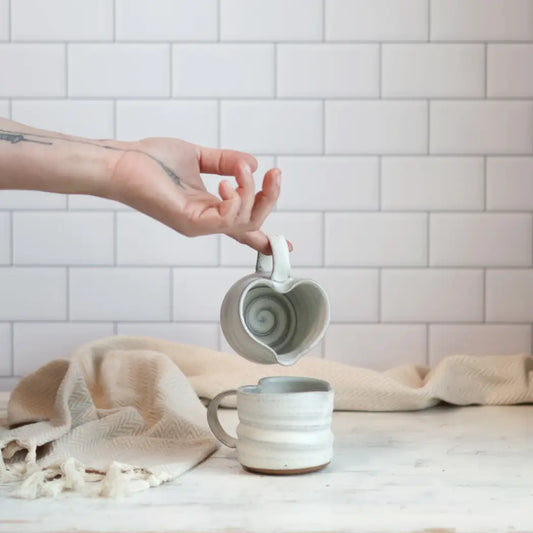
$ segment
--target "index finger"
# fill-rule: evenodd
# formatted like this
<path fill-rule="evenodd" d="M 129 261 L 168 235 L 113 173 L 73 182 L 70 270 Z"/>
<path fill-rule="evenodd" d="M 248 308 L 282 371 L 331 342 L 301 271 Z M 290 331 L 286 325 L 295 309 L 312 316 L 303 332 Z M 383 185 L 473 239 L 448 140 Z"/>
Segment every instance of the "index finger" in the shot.
<path fill-rule="evenodd" d="M 198 157 L 200 172 L 220 175 L 233 176 L 235 172 L 236 165 L 241 162 L 247 163 L 253 173 L 257 168 L 257 161 L 255 157 L 250 154 L 238 151 L 213 148 L 198 146 Z"/>

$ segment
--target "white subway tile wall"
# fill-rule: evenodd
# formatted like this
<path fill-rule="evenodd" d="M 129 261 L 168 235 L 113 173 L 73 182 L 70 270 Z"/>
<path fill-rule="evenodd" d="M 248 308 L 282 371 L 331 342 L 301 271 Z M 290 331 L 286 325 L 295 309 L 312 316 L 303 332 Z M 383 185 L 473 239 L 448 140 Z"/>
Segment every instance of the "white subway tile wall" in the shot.
<path fill-rule="evenodd" d="M 91 138 L 133 140 L 150 136 L 178 137 L 194 143 L 253 152 L 259 158 L 256 186 L 270 166 L 283 170 L 282 194 L 264 230 L 285 234 L 293 243 L 293 275 L 315 279 L 325 287 L 331 302 L 331 324 L 325 340 L 312 353 L 325 358 L 380 369 L 406 363 L 433 365 L 449 354 L 531 353 L 533 316 L 533 0 L 151 0 L 78 0 L 0 0 L 0 116 L 41 128 Z M 18 377 L 94 338 L 116 334 L 153 336 L 229 350 L 219 327 L 219 307 L 229 285 L 255 268 L 255 252 L 225 236 L 185 237 L 122 204 L 103 198 L 4 189 L 0 194 L 0 388 L 10 388 Z M 205 177 L 208 190 L 216 195 L 220 177 Z"/>

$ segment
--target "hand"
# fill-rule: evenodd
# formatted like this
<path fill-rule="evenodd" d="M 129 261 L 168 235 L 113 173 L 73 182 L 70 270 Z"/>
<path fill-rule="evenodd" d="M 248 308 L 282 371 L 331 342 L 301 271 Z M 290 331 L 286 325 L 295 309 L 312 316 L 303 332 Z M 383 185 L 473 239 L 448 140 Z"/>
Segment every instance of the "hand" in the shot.
<path fill-rule="evenodd" d="M 267 237 L 260 229 L 265 219 L 271 211 L 279 197 L 281 172 L 277 169 L 271 169 L 265 174 L 261 190 L 255 194 L 252 174 L 257 168 L 257 161 L 252 155 L 236 151 L 207 148 L 171 138 L 148 138 L 135 143 L 120 144 L 115 150 L 123 153 L 114 161 L 109 196 L 147 214 L 188 237 L 214 233 L 223 233 L 263 253 L 271 253 Z M 234 188 L 226 179 L 221 182 L 218 190 L 220 198 L 207 192 L 200 176 L 200 172 L 235 177 L 238 186 Z"/>

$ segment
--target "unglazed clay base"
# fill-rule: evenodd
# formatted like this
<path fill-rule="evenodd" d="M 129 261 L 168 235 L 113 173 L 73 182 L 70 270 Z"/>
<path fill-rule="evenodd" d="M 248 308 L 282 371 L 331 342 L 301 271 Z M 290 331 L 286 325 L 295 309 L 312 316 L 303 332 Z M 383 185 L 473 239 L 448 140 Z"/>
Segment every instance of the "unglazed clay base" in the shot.
<path fill-rule="evenodd" d="M 327 466 L 329 462 L 324 464 L 316 466 L 306 468 L 285 470 L 275 470 L 256 468 L 245 466 L 243 464 L 243 468 L 247 471 L 254 473 L 270 475 L 296 475 L 309 473 L 317 471 Z"/>

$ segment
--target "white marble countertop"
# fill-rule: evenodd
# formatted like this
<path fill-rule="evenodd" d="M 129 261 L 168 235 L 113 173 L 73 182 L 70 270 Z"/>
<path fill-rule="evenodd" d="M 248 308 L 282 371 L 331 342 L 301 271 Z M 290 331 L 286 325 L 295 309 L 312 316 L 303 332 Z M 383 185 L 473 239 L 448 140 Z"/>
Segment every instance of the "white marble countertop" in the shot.
<path fill-rule="evenodd" d="M 336 440 L 334 462 L 323 471 L 302 476 L 282 477 L 261 476 L 245 472 L 236 461 L 234 451 L 223 447 L 206 461 L 174 482 L 120 500 L 86 499 L 63 496 L 55 500 L 22 501 L 6 497 L 9 488 L 0 486 L 0 532 L 86 532 L 101 531 L 124 532 L 277 532 L 440 532 L 533 532 L 533 405 L 506 407 L 441 407 L 419 412 L 377 413 L 335 413 L 333 428 Z M 221 412 L 229 426 L 236 423 L 236 412 L 229 410 Z M 0 417 L 7 396 L 0 396 Z"/>

